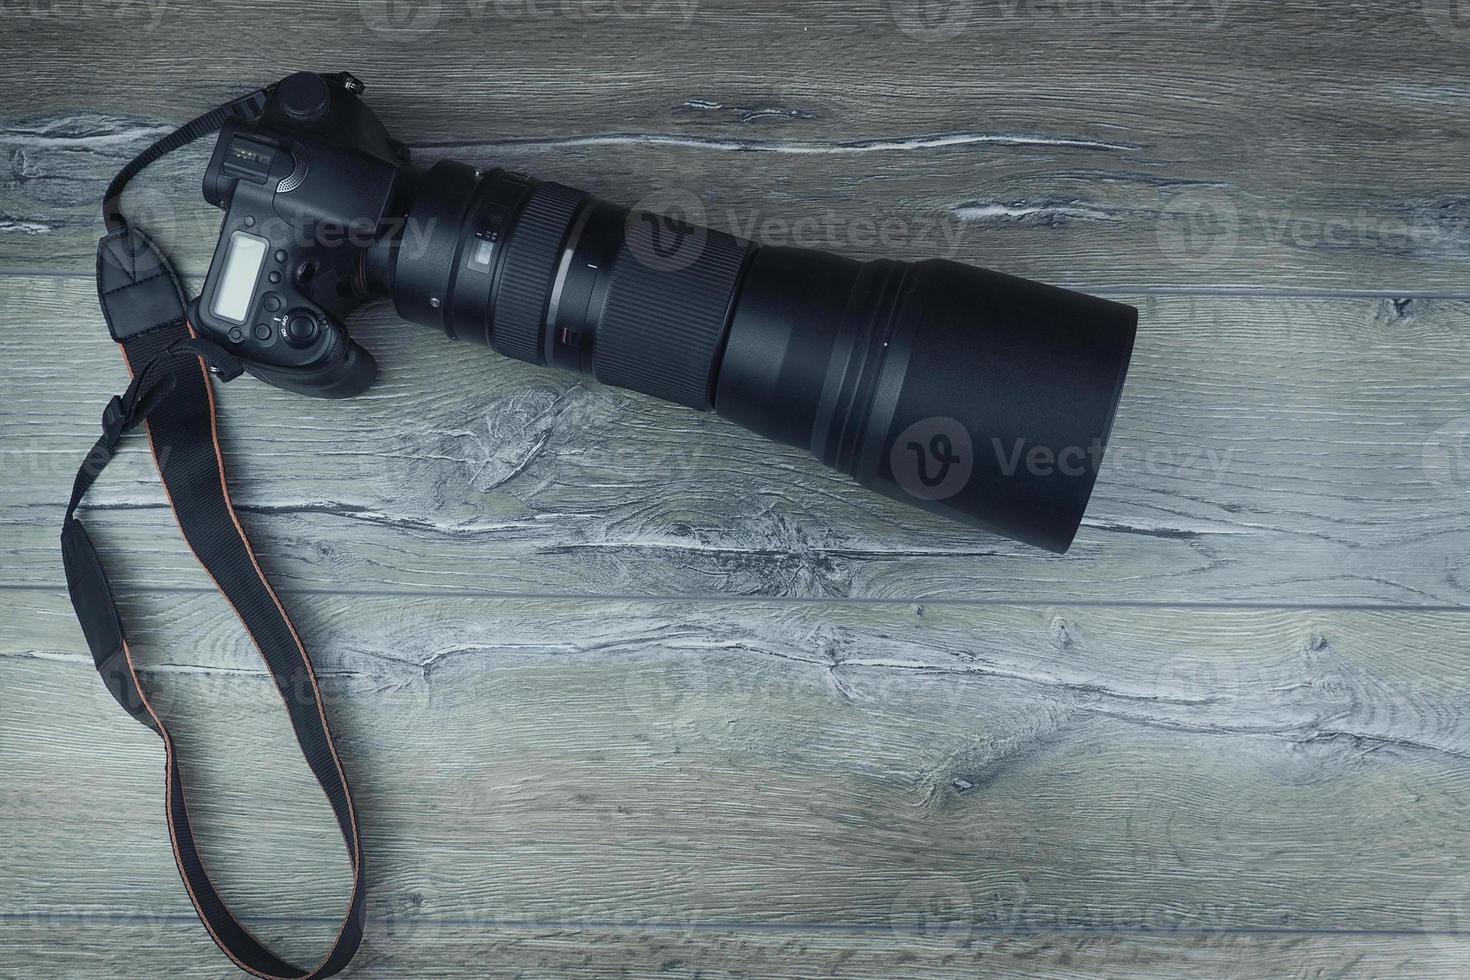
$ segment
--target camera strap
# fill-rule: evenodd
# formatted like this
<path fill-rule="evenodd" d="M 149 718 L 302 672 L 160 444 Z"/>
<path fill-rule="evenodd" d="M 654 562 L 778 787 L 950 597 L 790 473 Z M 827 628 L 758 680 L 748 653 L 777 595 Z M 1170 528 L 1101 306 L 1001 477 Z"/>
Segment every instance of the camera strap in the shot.
<path fill-rule="evenodd" d="M 109 400 L 102 419 L 103 432 L 78 471 L 63 522 L 61 542 L 69 594 L 97 668 L 108 690 L 129 714 L 161 737 L 165 749 L 166 817 L 176 863 L 191 902 L 212 939 L 239 968 L 264 980 L 307 980 L 331 976 L 348 964 L 360 944 L 365 922 L 366 887 L 359 828 L 349 786 L 329 730 L 320 688 L 305 647 L 261 568 L 232 504 L 217 432 L 217 409 L 209 374 L 228 382 L 243 370 L 235 355 L 197 335 L 187 320 L 185 294 L 171 262 L 143 232 L 128 225 L 120 210 L 120 196 L 129 180 L 158 157 L 220 128 L 230 117 L 254 118 L 265 104 L 266 90 L 260 90 L 196 118 L 143 151 L 120 172 L 107 189 L 103 210 L 108 233 L 99 241 L 96 272 L 100 304 L 111 336 L 119 344 L 132 380 L 124 393 Z M 316 966 L 304 970 L 276 956 L 235 919 L 207 875 L 191 829 L 179 759 L 173 739 L 145 693 L 102 562 L 76 510 L 83 497 L 117 451 L 123 436 L 143 423 L 166 496 L 186 542 L 238 616 L 259 651 L 283 701 L 301 751 L 328 800 L 347 848 L 353 880 L 350 901 L 330 950 Z"/>

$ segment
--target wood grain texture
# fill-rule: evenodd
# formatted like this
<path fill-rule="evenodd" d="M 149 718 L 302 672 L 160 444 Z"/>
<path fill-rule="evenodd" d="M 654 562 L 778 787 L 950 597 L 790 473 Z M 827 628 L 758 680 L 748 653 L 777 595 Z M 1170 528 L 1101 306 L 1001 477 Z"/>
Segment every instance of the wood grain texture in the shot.
<path fill-rule="evenodd" d="M 353 327 L 387 369 L 372 393 L 345 405 L 306 401 L 246 380 L 225 388 L 225 446 L 244 520 L 314 655 L 364 819 L 371 897 L 367 939 L 351 976 L 637 977 L 1442 978 L 1470 974 L 1470 617 L 1470 200 L 1464 184 L 1467 28 L 1441 0 L 1351 5 L 1041 0 L 618 0 L 302 0 L 288 15 L 258 0 L 54 3 L 0 9 L 0 666 L 7 692 L 0 724 L 0 974 L 34 977 L 236 976 L 194 920 L 167 852 L 160 745 L 102 690 L 67 602 L 55 543 L 62 502 L 122 367 L 100 324 L 90 278 L 102 187 L 132 152 L 207 106 L 299 67 L 357 70 L 385 121 L 426 161 L 449 156 L 561 180 L 624 203 L 694 199 L 713 228 L 864 257 L 941 255 L 1116 296 L 1142 307 L 1140 342 L 1100 485 L 1074 552 L 1058 559 L 912 513 L 716 419 L 462 348 L 372 312 Z M 302 961 L 326 945 L 345 894 L 346 860 L 255 653 L 180 541 L 145 455 L 132 448 L 109 469 L 88 507 L 151 690 L 179 738 L 209 867 L 252 929 Z M 212 249 L 219 216 L 198 199 L 202 145 L 171 158 L 136 182 L 128 207 L 197 276 Z"/>
<path fill-rule="evenodd" d="M 1416 937 L 1181 935 L 1070 935 L 947 931 L 941 919 L 929 934 L 841 933 L 794 930 L 763 931 L 461 926 L 409 926 L 401 921 L 370 934 L 351 976 L 395 978 L 427 976 L 448 980 L 498 978 L 545 978 L 553 980 L 603 980 L 608 977 L 698 978 L 702 980 L 806 980 L 823 977 L 869 980 L 967 980 L 976 976 L 1046 980 L 1174 980 L 1185 972 L 1218 980 L 1460 980 L 1469 950 L 1463 941 L 1447 937 L 1431 945 Z M 66 980 L 83 975 L 132 975 L 144 949 L 161 974 L 223 980 L 239 975 L 209 959 L 208 942 L 192 922 L 156 919 L 141 922 L 98 918 L 79 924 L 69 920 L 0 925 L 0 958 L 28 964 L 35 980 Z M 259 934 L 272 939 L 290 935 L 290 924 L 260 923 Z"/>
<path fill-rule="evenodd" d="M 1468 618 L 1462 613 L 1154 610 L 1142 623 L 1133 609 L 913 607 L 903 621 L 875 606 L 672 603 L 595 600 L 370 599 L 358 596 L 295 601 L 293 611 L 315 661 L 363 815 L 376 915 L 398 909 L 453 924 L 838 926 L 882 930 L 932 899 L 969 925 L 1034 930 L 1455 931 L 1435 918 L 1470 879 L 1463 841 L 1470 827 Z M 83 652 L 64 595 L 0 591 L 4 621 L 17 624 L 2 653 L 14 705 L 0 762 L 7 793 L 0 816 L 15 846 L 0 905 L 10 915 L 187 914 L 161 831 L 160 752 L 155 736 L 114 709 Z M 345 881 L 345 860 L 260 663 L 216 597 L 168 595 L 134 599 L 126 610 L 148 683 L 183 750 L 195 824 L 225 895 L 257 916 L 315 919 L 304 939 L 324 940 Z"/>
<path fill-rule="evenodd" d="M 926 516 L 862 490 L 799 451 L 777 447 L 716 418 L 504 359 L 374 314 L 356 332 L 385 365 L 385 377 L 367 396 L 342 403 L 304 400 L 244 377 L 222 391 L 233 488 L 273 574 L 289 589 L 684 595 L 970 600 L 1463 604 L 1470 595 L 1470 414 L 1470 332 L 1461 328 L 1470 304 L 1447 301 L 1261 299 L 1141 296 L 1144 326 L 1096 494 L 1073 553 L 1059 558 Z M 126 380 L 84 280 L 24 279 L 0 298 L 0 383 L 23 411 L 0 416 L 0 444 L 13 477 L 0 487 L 0 515 L 10 545 L 0 555 L 0 581 L 60 584 L 54 534 L 78 457 L 93 440 L 104 395 Z M 126 586 L 207 587 L 178 540 L 146 452 L 125 451 L 88 499 L 100 538 Z"/>
<path fill-rule="evenodd" d="M 227 97 L 301 67 L 356 69 L 391 128 L 423 153 L 528 170 L 630 203 L 672 191 L 700 199 L 712 225 L 772 241 L 796 239 L 857 255 L 944 255 L 1087 288 L 1188 287 L 1465 293 L 1464 264 L 1470 256 L 1470 204 L 1462 180 L 1465 35 L 1439 1 L 1361 4 L 1328 19 L 1317 6 L 1192 1 L 1095 3 L 1056 0 L 701 3 L 697 0 L 442 0 L 297 3 L 288 33 L 251 0 L 217 3 L 153 0 L 125 6 L 110 18 L 65 16 L 74 5 L 58 0 L 56 16 L 8 17 L 11 47 L 0 73 L 13 95 L 0 116 L 0 143 L 10 158 L 0 225 L 0 268 L 90 273 L 99 221 L 96 204 L 109 176 L 147 140 Z M 141 183 L 135 209 L 192 271 L 203 271 L 218 221 L 197 197 L 202 152 L 168 161 Z M 1350 70 L 1370 50 L 1374 71 Z"/>

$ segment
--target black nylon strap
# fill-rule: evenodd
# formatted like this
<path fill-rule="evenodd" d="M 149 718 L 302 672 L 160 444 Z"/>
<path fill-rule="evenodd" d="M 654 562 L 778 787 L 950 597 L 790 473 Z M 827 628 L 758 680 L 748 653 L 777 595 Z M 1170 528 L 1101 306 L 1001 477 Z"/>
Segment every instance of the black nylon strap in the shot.
<path fill-rule="evenodd" d="M 238 967 L 265 980 L 310 980 L 331 976 L 347 965 L 360 945 L 365 921 L 366 889 L 360 833 L 347 779 L 332 741 L 317 680 L 304 646 L 260 567 L 231 502 L 216 430 L 215 404 L 206 368 L 226 380 L 240 374 L 240 363 L 226 351 L 195 335 L 185 318 L 184 296 L 170 263 L 142 231 L 128 227 L 116 206 L 125 181 L 156 157 L 217 127 L 248 98 L 195 120 L 139 156 L 110 186 L 104 212 L 111 232 L 98 243 L 99 298 L 111 333 L 118 340 L 133 378 L 125 394 L 112 398 L 103 414 L 103 434 L 79 469 L 63 523 L 61 542 L 69 593 L 96 665 L 113 697 L 135 718 L 159 734 L 165 746 L 167 819 L 178 870 L 198 915 L 215 942 Z M 191 829 L 177 754 L 169 732 L 142 689 L 105 571 L 82 522 L 75 515 L 78 504 L 117 449 L 123 435 L 143 422 L 172 509 L 191 549 L 234 609 L 256 645 L 282 697 L 301 751 L 327 798 L 347 848 L 352 874 L 351 899 L 331 948 L 315 967 L 300 968 L 279 958 L 249 933 L 229 911 L 205 871 Z"/>
<path fill-rule="evenodd" d="M 121 196 L 128 182 L 147 166 L 168 153 L 221 128 L 224 122 L 232 117 L 249 118 L 259 115 L 266 102 L 268 89 L 261 89 L 200 115 L 156 142 L 136 156 L 113 178 L 103 197 L 103 218 L 108 232 L 113 233 L 125 229 L 127 223 L 120 210 Z"/>

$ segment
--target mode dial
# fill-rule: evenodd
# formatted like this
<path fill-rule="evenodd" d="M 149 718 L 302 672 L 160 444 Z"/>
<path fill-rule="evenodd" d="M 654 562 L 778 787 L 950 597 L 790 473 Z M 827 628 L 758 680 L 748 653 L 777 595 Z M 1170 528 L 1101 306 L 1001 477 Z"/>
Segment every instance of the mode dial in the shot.
<path fill-rule="evenodd" d="M 326 81 L 320 76 L 311 72 L 298 72 L 282 80 L 277 86 L 276 97 L 283 111 L 292 118 L 301 122 L 312 122 L 325 115 L 330 105 L 330 92 Z"/>

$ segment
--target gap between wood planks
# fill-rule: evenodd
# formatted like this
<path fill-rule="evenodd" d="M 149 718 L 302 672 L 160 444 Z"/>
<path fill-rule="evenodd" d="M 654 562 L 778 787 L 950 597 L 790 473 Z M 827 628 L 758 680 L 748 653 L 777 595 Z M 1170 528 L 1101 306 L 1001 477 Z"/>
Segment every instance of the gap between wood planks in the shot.
<path fill-rule="evenodd" d="M 972 934 L 1023 936 L 1113 934 L 1128 936 L 1199 937 L 1222 936 L 1310 937 L 1315 936 L 1364 937 L 1431 937 L 1464 938 L 1464 931 L 1444 929 L 1342 929 L 1250 927 L 1183 927 L 1166 929 L 1147 926 L 1105 926 L 1073 925 L 1028 926 L 977 922 L 964 924 Z M 817 932 L 854 935 L 889 934 L 920 936 L 933 935 L 933 926 L 891 923 L 850 924 L 811 922 L 749 922 L 743 921 L 681 922 L 602 920 L 578 917 L 575 927 L 582 930 L 601 929 L 619 932 L 741 932 L 758 933 Z M 193 913 L 49 912 L 41 914 L 21 912 L 0 914 L 0 926 L 11 924 L 35 924 L 40 917 L 48 924 L 91 923 L 114 925 L 196 923 L 198 919 Z M 243 921 L 253 926 L 292 925 L 334 927 L 340 923 L 340 916 L 241 915 Z M 518 919 L 494 924 L 496 931 L 538 931 L 566 926 L 565 920 Z M 483 928 L 484 920 L 449 917 L 415 919 L 415 928 Z M 369 924 L 385 919 L 369 917 Z"/>
<path fill-rule="evenodd" d="M 1085 284 L 1071 284 L 1063 288 L 1101 296 L 1147 297 L 1152 296 L 1257 299 L 1417 300 L 1470 301 L 1470 292 L 1444 290 L 1402 289 L 1328 289 L 1271 287 L 1137 286 L 1129 285 L 1089 286 Z M 0 269 L 0 278 L 79 280 L 93 281 L 94 277 L 89 273 L 20 268 Z M 194 282 L 197 277 L 185 277 Z"/>
<path fill-rule="evenodd" d="M 462 590 L 454 592 L 453 598 L 501 600 L 599 601 L 816 605 L 1048 608 L 1060 605 L 1079 608 L 1116 608 L 1286 612 L 1362 612 L 1470 614 L 1470 605 L 1441 604 L 1413 605 L 1377 602 L 1276 602 L 1212 600 L 1148 600 L 1061 598 L 1050 599 L 966 598 L 895 598 L 864 596 L 790 596 L 722 593 L 665 595 L 605 593 L 484 591 Z M 275 588 L 280 595 L 379 598 L 434 598 L 432 591 L 368 587 L 350 589 L 279 586 Z M 122 597 L 157 595 L 216 595 L 216 589 L 206 587 L 117 585 L 113 592 Z M 41 593 L 61 594 L 61 587 L 53 583 L 0 583 L 0 592 Z M 164 509 L 129 506 L 117 510 Z M 115 509 L 98 506 L 97 511 Z"/>

